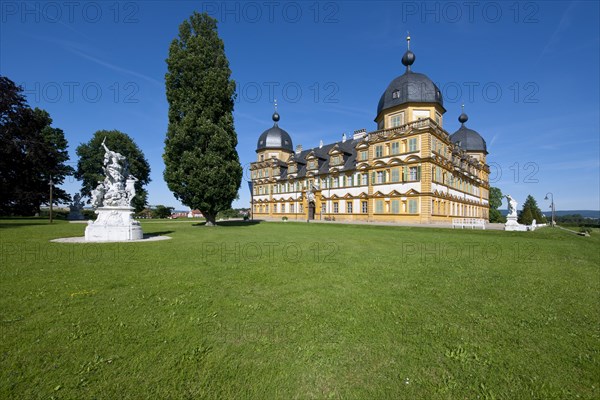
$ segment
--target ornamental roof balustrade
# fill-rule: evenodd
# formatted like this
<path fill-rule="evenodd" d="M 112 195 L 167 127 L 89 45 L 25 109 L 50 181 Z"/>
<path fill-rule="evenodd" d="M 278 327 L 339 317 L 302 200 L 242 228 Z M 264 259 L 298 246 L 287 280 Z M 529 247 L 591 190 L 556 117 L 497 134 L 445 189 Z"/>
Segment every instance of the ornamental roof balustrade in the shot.
<path fill-rule="evenodd" d="M 392 135 L 397 134 L 405 134 L 410 132 L 414 130 L 421 130 L 425 128 L 431 128 L 435 131 L 442 136 L 450 136 L 446 132 L 439 128 L 439 126 L 432 119 L 428 118 L 424 118 L 416 121 L 412 121 L 405 124 L 399 126 L 376 131 L 369 133 L 370 138 L 369 141 L 378 141 L 385 140 Z"/>

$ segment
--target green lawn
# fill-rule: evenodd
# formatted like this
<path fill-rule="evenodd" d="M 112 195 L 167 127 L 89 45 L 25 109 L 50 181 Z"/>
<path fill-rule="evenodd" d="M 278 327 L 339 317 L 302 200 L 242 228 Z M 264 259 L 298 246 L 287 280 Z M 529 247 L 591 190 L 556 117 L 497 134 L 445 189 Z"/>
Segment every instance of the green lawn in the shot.
<path fill-rule="evenodd" d="M 547 227 L 532 233 L 293 223 L 236 223 L 209 229 L 181 221 L 143 222 L 144 232 L 168 234 L 173 240 L 145 243 L 95 244 L 61 244 L 48 242 L 53 238 L 83 235 L 85 225 L 29 219 L 0 220 L 0 398 L 5 399 L 196 399 L 200 398 L 311 399 L 598 399 L 600 395 L 600 233 L 585 238 Z"/>

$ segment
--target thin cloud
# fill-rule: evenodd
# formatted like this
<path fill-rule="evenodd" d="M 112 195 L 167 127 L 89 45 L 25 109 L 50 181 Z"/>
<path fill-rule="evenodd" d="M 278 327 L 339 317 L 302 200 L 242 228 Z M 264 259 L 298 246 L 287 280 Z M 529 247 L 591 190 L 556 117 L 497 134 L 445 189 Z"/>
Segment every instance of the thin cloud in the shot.
<path fill-rule="evenodd" d="M 160 87 L 163 87 L 163 82 L 144 74 L 125 68 L 119 66 L 93 56 L 84 51 L 90 48 L 89 44 L 84 45 L 77 42 L 58 39 L 50 37 L 44 37 L 36 35 L 25 35 L 35 39 L 44 41 L 55 44 L 70 52 L 75 54 L 82 58 L 112 70 L 137 77 L 148 81 Z"/>
<path fill-rule="evenodd" d="M 253 115 L 241 112 L 234 112 L 234 118 L 245 119 L 263 125 L 267 120 L 263 118 L 262 119 L 258 118 Z"/>
<path fill-rule="evenodd" d="M 557 47 L 556 45 L 562 35 L 572 24 L 572 19 L 571 15 L 573 10 L 578 4 L 579 2 L 575 1 L 570 3 L 567 9 L 563 13 L 560 21 L 550 38 L 543 49 L 538 59 L 538 63 L 542 57 L 551 52 Z"/>
<path fill-rule="evenodd" d="M 154 78 L 148 76 L 129 69 L 124 68 L 113 64 L 103 60 L 97 58 L 78 50 L 74 49 L 69 50 L 83 58 L 93 62 L 99 65 L 106 67 L 115 71 L 127 74 L 138 77 L 148 81 L 160 87 L 163 83 Z"/>
<path fill-rule="evenodd" d="M 600 160 L 596 159 L 591 159 L 587 160 L 567 161 L 554 163 L 544 164 L 540 166 L 545 171 L 554 171 L 577 170 L 583 170 L 587 172 L 596 169 L 600 168 Z"/>

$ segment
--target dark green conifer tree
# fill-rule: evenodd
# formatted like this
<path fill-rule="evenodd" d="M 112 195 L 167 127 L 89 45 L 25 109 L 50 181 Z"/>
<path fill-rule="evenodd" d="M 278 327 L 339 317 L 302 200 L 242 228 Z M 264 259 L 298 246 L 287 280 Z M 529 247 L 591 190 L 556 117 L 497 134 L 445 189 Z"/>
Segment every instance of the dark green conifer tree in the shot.
<path fill-rule="evenodd" d="M 178 38 L 172 41 L 167 59 L 166 92 L 169 108 L 169 122 L 163 157 L 165 164 L 164 178 L 175 197 L 190 208 L 200 210 L 206 219 L 209 226 L 214 224 L 218 212 L 230 208 L 241 184 L 242 170 L 236 149 L 237 139 L 233 121 L 233 111 L 235 95 L 235 82 L 229 78 L 231 74 L 222 39 L 218 36 L 216 20 L 205 14 L 195 13 L 180 25 Z"/>
<path fill-rule="evenodd" d="M 518 222 L 526 225 L 530 225 L 535 218 L 537 224 L 546 222 L 546 219 L 539 208 L 535 199 L 529 194 L 523 205 L 523 209 L 521 211 L 518 216 Z"/>

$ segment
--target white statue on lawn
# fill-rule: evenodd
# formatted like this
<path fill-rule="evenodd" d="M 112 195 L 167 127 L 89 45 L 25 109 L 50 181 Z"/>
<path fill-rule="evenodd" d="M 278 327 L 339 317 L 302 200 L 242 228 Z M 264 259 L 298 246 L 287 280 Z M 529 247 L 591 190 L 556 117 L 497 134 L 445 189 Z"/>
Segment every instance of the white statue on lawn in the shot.
<path fill-rule="evenodd" d="M 105 150 L 103 170 L 105 175 L 104 181 L 100 181 L 97 187 L 92 192 L 92 204 L 94 208 L 106 206 L 111 207 L 130 207 L 131 202 L 135 195 L 135 190 L 134 185 L 137 179 L 130 175 L 126 158 L 122 155 L 109 149 L 105 144 L 105 138 L 102 143 Z"/>
<path fill-rule="evenodd" d="M 508 211 L 507 220 L 505 224 L 505 231 L 527 231 L 527 226 L 518 223 L 517 218 L 518 218 L 517 213 L 517 201 L 510 195 L 506 196 L 508 203 Z"/>
<path fill-rule="evenodd" d="M 106 137 L 101 144 L 105 151 L 103 163 L 103 169 L 105 176 L 104 181 L 99 181 L 97 186 L 92 192 L 92 204 L 98 217 L 95 221 L 88 221 L 88 226 L 86 230 L 86 240 L 93 241 L 119 241 L 141 239 L 143 235 L 140 224 L 131 217 L 133 210 L 131 203 L 135 195 L 135 183 L 137 179 L 129 173 L 128 163 L 125 157 L 119 153 L 111 150 L 105 144 Z"/>
<path fill-rule="evenodd" d="M 517 201 L 513 199 L 511 195 L 507 195 L 506 197 L 508 201 L 508 216 L 515 217 L 517 217 Z"/>

